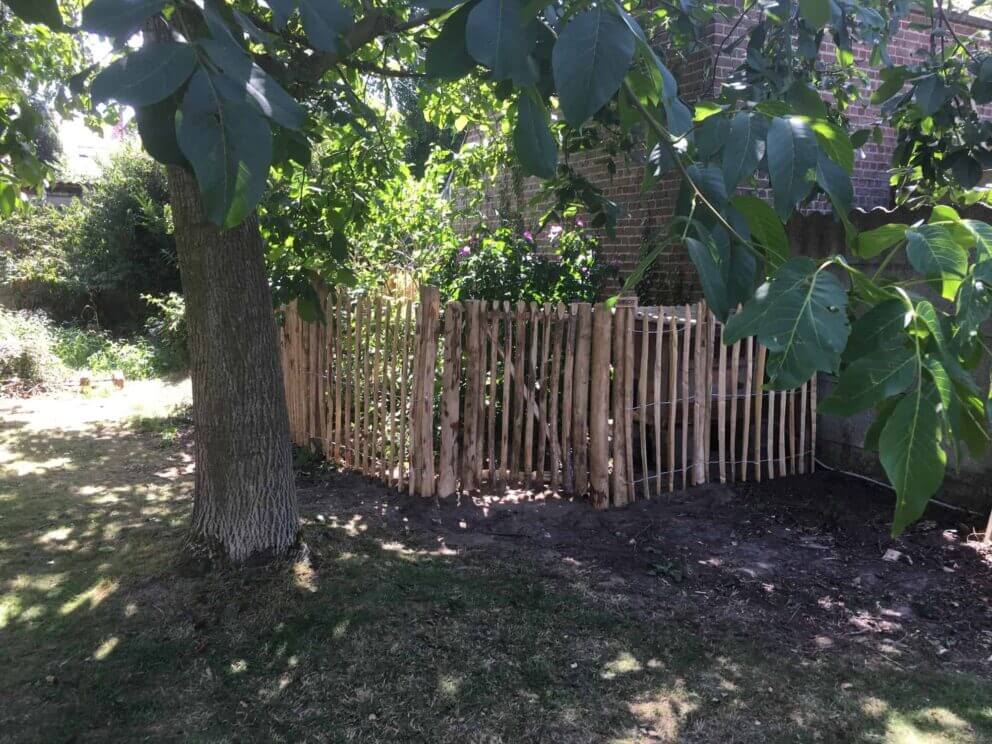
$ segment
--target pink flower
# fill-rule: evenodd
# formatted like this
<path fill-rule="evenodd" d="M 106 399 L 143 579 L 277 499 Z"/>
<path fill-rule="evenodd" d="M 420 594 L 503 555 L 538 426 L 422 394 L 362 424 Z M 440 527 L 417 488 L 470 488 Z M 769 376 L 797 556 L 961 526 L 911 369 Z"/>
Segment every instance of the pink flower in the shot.
<path fill-rule="evenodd" d="M 562 226 L 558 225 L 553 225 L 549 230 L 549 238 L 550 242 L 555 242 L 561 235 L 563 231 Z"/>
<path fill-rule="evenodd" d="M 524 231 L 523 233 L 523 237 L 529 242 L 533 243 L 534 239 L 533 234 L 529 231 Z"/>
<path fill-rule="evenodd" d="M 464 257 L 470 256 L 471 252 L 471 248 L 467 245 L 460 248 L 459 254 Z"/>
<path fill-rule="evenodd" d="M 585 222 L 582 218 L 578 218 L 577 217 L 576 222 L 577 227 L 582 228 L 586 227 L 585 226 Z"/>

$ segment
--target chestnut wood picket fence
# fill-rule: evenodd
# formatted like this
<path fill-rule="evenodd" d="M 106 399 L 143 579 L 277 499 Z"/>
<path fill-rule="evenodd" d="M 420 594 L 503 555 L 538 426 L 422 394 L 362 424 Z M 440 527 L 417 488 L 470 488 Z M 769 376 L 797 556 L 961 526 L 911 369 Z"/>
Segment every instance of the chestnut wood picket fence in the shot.
<path fill-rule="evenodd" d="M 477 301 L 449 302 L 442 311 L 437 288 L 423 287 L 418 302 L 377 294 L 353 296 L 345 289 L 333 289 L 322 296 L 323 321 L 305 322 L 292 304 L 282 309 L 282 360 L 293 443 L 320 449 L 332 461 L 412 494 L 441 496 L 487 488 L 531 488 L 584 496 L 600 508 L 712 481 L 759 480 L 814 470 L 817 394 L 815 378 L 793 391 L 762 391 L 767 351 L 752 338 L 724 347 L 722 326 L 702 302 L 675 308 L 577 303 L 566 305 Z"/>

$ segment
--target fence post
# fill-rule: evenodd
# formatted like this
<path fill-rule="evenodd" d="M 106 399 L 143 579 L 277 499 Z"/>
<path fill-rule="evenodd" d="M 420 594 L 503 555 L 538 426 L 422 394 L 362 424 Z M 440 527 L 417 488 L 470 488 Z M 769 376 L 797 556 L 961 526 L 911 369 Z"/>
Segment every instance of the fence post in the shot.
<path fill-rule="evenodd" d="M 589 429 L 589 385 L 591 356 L 592 324 L 591 305 L 587 303 L 579 303 L 573 306 L 573 319 L 571 325 L 574 330 L 574 372 L 572 376 L 572 417 L 573 468 L 574 478 L 572 486 L 577 494 L 581 495 L 589 491 L 589 447 L 588 443 Z"/>
<path fill-rule="evenodd" d="M 433 437 L 433 397 L 436 366 L 440 298 L 438 288 L 427 286 L 421 289 L 418 329 L 418 350 L 416 368 L 417 397 L 414 401 L 415 411 L 414 444 L 416 493 L 425 497 L 435 495 L 435 471 Z"/>
<path fill-rule="evenodd" d="M 589 389 L 590 415 L 589 420 L 589 459 L 590 481 L 589 488 L 593 507 L 601 509 L 610 504 L 609 481 L 609 415 L 610 369 L 612 330 L 612 314 L 605 303 L 598 303 L 592 314 L 592 324 L 591 383 Z"/>
<path fill-rule="evenodd" d="M 439 465 L 438 495 L 443 497 L 453 494 L 456 489 L 459 431 L 459 395 L 461 372 L 461 347 L 462 309 L 460 303 L 453 301 L 446 304 L 444 320 L 444 345 L 440 420 L 441 434 L 441 443 Z"/>

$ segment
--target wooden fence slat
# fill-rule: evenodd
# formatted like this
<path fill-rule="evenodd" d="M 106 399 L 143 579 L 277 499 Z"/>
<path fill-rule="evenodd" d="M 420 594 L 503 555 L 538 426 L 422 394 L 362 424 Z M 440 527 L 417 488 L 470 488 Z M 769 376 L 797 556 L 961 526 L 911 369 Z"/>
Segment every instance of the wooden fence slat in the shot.
<path fill-rule="evenodd" d="M 592 313 L 591 359 L 589 397 L 590 410 L 589 425 L 589 451 L 590 491 L 592 506 L 601 509 L 610 504 L 609 479 L 609 408 L 611 343 L 612 339 L 612 319 L 610 311 L 605 303 L 598 303 Z"/>
<path fill-rule="evenodd" d="M 798 470 L 799 474 L 805 474 L 806 470 L 806 430 L 807 408 L 808 382 L 802 384 L 800 396 L 799 449 L 798 466 Z"/>
<path fill-rule="evenodd" d="M 480 350 L 482 338 L 480 325 L 481 303 L 477 300 L 470 300 L 465 302 L 465 323 L 466 327 L 465 346 L 466 372 L 466 389 L 464 407 L 464 419 L 462 427 L 462 449 L 461 488 L 465 493 L 478 489 L 477 474 L 478 469 L 480 400 L 478 395 L 482 370 L 485 363 Z"/>
<path fill-rule="evenodd" d="M 758 345 L 757 358 L 754 380 L 755 411 L 754 462 L 755 480 L 760 482 L 762 478 L 762 460 L 761 456 L 762 436 L 763 385 L 766 355 L 766 347 Z"/>
<path fill-rule="evenodd" d="M 704 435 L 704 472 L 703 482 L 707 483 L 710 479 L 710 463 L 712 459 L 712 427 L 716 400 L 713 394 L 714 384 L 714 369 L 716 361 L 716 329 L 717 321 L 715 315 L 707 308 L 707 334 L 705 338 L 705 386 L 704 386 L 706 406 L 704 422 L 705 426 Z"/>
<path fill-rule="evenodd" d="M 575 351 L 578 340 L 578 303 L 571 303 L 568 316 L 565 340 L 564 374 L 562 386 L 563 405 L 562 410 L 561 445 L 564 472 L 563 477 L 565 493 L 582 493 L 576 483 L 575 472 L 575 460 L 578 456 L 577 448 L 586 444 L 580 437 L 573 435 L 575 405 L 579 392 L 574 390 L 574 376 L 577 363 Z"/>
<path fill-rule="evenodd" d="M 707 315 L 705 303 L 700 301 L 694 307 L 696 318 L 694 344 L 695 355 L 692 380 L 693 412 L 691 440 L 692 444 L 692 464 L 691 483 L 698 485 L 704 482 L 705 443 L 704 439 L 705 429 L 706 401 L 704 390 L 706 379 L 706 365 L 705 360 L 707 328 Z"/>
<path fill-rule="evenodd" d="M 628 490 L 625 476 L 626 466 L 626 436 L 625 429 L 626 417 L 624 409 L 625 397 L 626 325 L 627 315 L 623 307 L 618 307 L 614 315 L 613 342 L 613 366 L 614 370 L 612 391 L 613 451 L 613 465 L 611 481 L 611 504 L 616 505 L 623 505 L 629 502 Z"/>
<path fill-rule="evenodd" d="M 380 368 L 378 375 L 378 382 L 376 388 L 376 415 L 375 440 L 377 444 L 377 455 L 375 465 L 375 474 L 382 479 L 386 474 L 385 460 L 386 440 L 384 429 L 386 414 L 385 401 L 385 373 L 388 357 L 386 350 L 388 342 L 388 304 L 383 301 L 376 342 L 376 353 L 381 359 L 376 359 L 376 366 Z"/>
<path fill-rule="evenodd" d="M 409 462 L 413 457 L 409 455 L 408 440 L 408 433 L 411 428 L 410 423 L 411 416 L 408 390 L 411 362 L 411 349 L 414 325 L 412 317 L 413 313 L 413 302 L 407 299 L 404 303 L 404 317 L 403 352 L 400 391 L 401 408 L 400 419 L 400 446 L 399 459 L 400 463 L 399 490 L 403 491 L 407 484 L 409 477 Z"/>
<path fill-rule="evenodd" d="M 428 287 L 421 289 L 423 322 L 421 338 L 420 388 L 418 404 L 420 467 L 418 493 L 422 496 L 432 496 L 435 492 L 435 465 L 433 440 L 433 397 L 435 373 L 437 357 L 437 339 L 440 297 L 437 288 Z"/>
<path fill-rule="evenodd" d="M 679 351 L 676 311 L 674 307 L 669 323 L 669 338 L 670 342 L 669 361 L 668 429 L 668 492 L 674 491 L 676 464 L 675 450 L 678 407 Z"/>
<path fill-rule="evenodd" d="M 729 477 L 732 482 L 736 480 L 737 448 L 737 421 L 739 390 L 739 373 L 741 342 L 737 341 L 733 345 L 731 354 L 730 371 L 730 423 L 729 448 Z"/>
<path fill-rule="evenodd" d="M 624 339 L 625 347 L 624 372 L 624 403 L 623 407 L 624 421 L 626 468 L 625 476 L 628 493 L 627 497 L 630 502 L 634 501 L 636 497 L 636 487 L 633 464 L 634 460 L 633 429 L 635 360 L 634 333 L 636 322 L 636 306 L 623 308 L 626 315 Z"/>
<path fill-rule="evenodd" d="M 505 326 L 503 362 L 502 413 L 502 423 L 501 428 L 499 481 L 503 482 L 511 477 L 509 440 L 510 442 L 510 426 L 513 413 L 513 408 L 511 400 L 511 380 L 514 320 L 511 311 L 510 303 L 506 301 L 503 305 L 505 320 Z"/>
<path fill-rule="evenodd" d="M 717 383 L 718 439 L 719 478 L 721 483 L 727 483 L 726 440 L 726 376 L 727 348 L 724 342 L 724 327 L 722 323 L 720 329 Z"/>
<path fill-rule="evenodd" d="M 514 400 L 514 407 L 512 436 L 511 465 L 514 480 L 519 480 L 523 478 L 523 435 L 525 412 L 525 398 L 524 394 L 525 380 L 524 372 L 526 345 L 526 303 L 522 301 L 517 301 L 515 322 L 516 326 L 514 358 L 514 378 L 513 382 Z"/>
<path fill-rule="evenodd" d="M 650 469 L 648 460 L 647 437 L 647 424 L 649 416 L 649 410 L 647 402 L 648 392 L 648 359 L 650 347 L 650 338 L 649 313 L 644 309 L 641 324 L 641 349 L 638 388 L 638 399 L 637 403 L 639 416 L 641 469 L 642 491 L 644 499 L 650 498 Z"/>
<path fill-rule="evenodd" d="M 788 396 L 788 439 L 789 443 L 788 464 L 788 473 L 793 474 L 797 473 L 796 450 L 796 432 L 795 409 L 795 390 L 789 390 L 787 394 Z"/>
<path fill-rule="evenodd" d="M 754 338 L 748 338 L 746 342 L 746 354 L 745 383 L 743 388 L 742 399 L 744 409 L 743 413 L 742 430 L 741 467 L 740 471 L 742 482 L 747 480 L 749 457 L 750 420 L 752 404 L 752 392 L 754 372 Z"/>
<path fill-rule="evenodd" d="M 540 352 L 540 366 L 538 374 L 539 394 L 537 457 L 535 486 L 542 486 L 546 484 L 545 477 L 545 467 L 547 451 L 548 411 L 549 400 L 548 391 L 549 384 L 548 371 L 550 360 L 550 341 L 551 327 L 553 323 L 552 312 L 550 303 L 545 303 L 541 311 L 542 323 L 542 329 Z"/>
<path fill-rule="evenodd" d="M 529 400 L 537 400 L 536 381 L 538 362 L 538 348 L 540 323 L 536 303 L 530 302 L 528 310 L 529 344 L 525 367 L 525 393 Z M 533 463 L 534 453 L 534 435 L 535 413 L 530 404 L 526 408 L 524 432 L 524 455 L 523 459 L 524 483 L 533 483 L 534 467 Z"/>
<path fill-rule="evenodd" d="M 460 302 L 452 301 L 446 305 L 444 316 L 444 346 L 441 391 L 440 422 L 441 437 L 438 470 L 438 494 L 441 498 L 451 495 L 457 490 L 458 452 L 460 413 L 459 399 L 461 375 L 461 362 L 462 310 Z"/>
<path fill-rule="evenodd" d="M 581 495 L 589 491 L 589 406 L 592 327 L 592 305 L 583 302 L 573 305 L 573 315 L 571 319 L 570 328 L 574 336 L 574 359 L 572 379 L 572 396 L 569 400 L 572 424 L 571 436 L 573 476 L 572 488 L 574 493 Z"/>
<path fill-rule="evenodd" d="M 810 381 L 810 410 L 811 416 L 810 439 L 811 452 L 810 455 L 810 474 L 816 471 L 816 446 L 817 440 L 816 436 L 817 424 L 817 373 L 814 374 Z"/>
<path fill-rule="evenodd" d="M 684 307 L 683 342 L 682 355 L 683 359 L 682 380 L 682 423 L 681 444 L 682 488 L 687 489 L 689 481 L 688 452 L 689 416 L 690 402 L 690 364 L 692 357 L 692 314 L 691 307 L 687 303 Z"/>
<path fill-rule="evenodd" d="M 563 332 L 565 327 L 565 309 L 563 303 L 558 303 L 554 311 L 554 319 L 551 337 L 551 349 L 552 359 L 550 373 L 550 388 L 549 392 L 550 404 L 549 416 L 550 426 L 551 458 L 551 490 L 556 493 L 560 491 L 561 483 L 561 449 L 559 435 L 559 398 L 561 377 Z"/>
<path fill-rule="evenodd" d="M 355 405 L 353 446 L 354 456 L 353 468 L 362 473 L 364 466 L 363 454 L 364 450 L 364 410 L 365 382 L 366 378 L 364 369 L 365 321 L 367 299 L 362 295 L 358 300 L 356 311 L 354 346 L 354 382 L 355 392 L 354 401 Z"/>
<path fill-rule="evenodd" d="M 770 480 L 775 477 L 775 430 L 776 394 L 774 390 L 768 390 L 768 403 L 767 424 L 766 439 L 767 453 L 766 452 L 768 476 Z"/>
<path fill-rule="evenodd" d="M 653 369 L 654 390 L 653 417 L 653 427 L 655 450 L 655 496 L 660 496 L 661 492 L 663 467 L 662 460 L 662 402 L 663 382 L 662 367 L 664 328 L 664 316 L 663 311 L 660 306 L 655 324 L 655 334 L 654 338 L 655 354 Z"/>
<path fill-rule="evenodd" d="M 500 330 L 500 317 L 497 303 L 492 303 L 492 309 L 485 317 L 489 332 L 483 335 L 483 344 L 489 347 L 489 389 L 488 404 L 486 408 L 486 432 L 489 480 L 491 483 L 497 481 L 496 440 L 496 424 L 498 377 L 498 353 Z"/>
<path fill-rule="evenodd" d="M 787 399 L 786 391 L 780 391 L 778 395 L 779 419 L 778 441 L 779 445 L 779 470 L 778 475 L 783 478 L 787 473 L 786 455 Z"/>

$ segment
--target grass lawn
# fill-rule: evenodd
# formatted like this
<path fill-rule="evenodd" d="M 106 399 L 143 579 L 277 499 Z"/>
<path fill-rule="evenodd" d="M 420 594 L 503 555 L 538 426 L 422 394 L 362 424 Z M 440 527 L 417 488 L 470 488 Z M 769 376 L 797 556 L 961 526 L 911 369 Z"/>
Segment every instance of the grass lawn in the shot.
<path fill-rule="evenodd" d="M 450 550 L 420 533 L 406 533 L 332 503 L 305 527 L 315 557 L 311 563 L 184 578 L 175 568 L 193 488 L 188 438 L 169 413 L 186 388 L 149 381 L 108 397 L 0 401 L 0 741 L 189 741 L 470 742 L 992 742 L 992 681 L 978 673 L 904 659 L 892 661 L 867 649 L 813 655 L 741 626 L 660 614 L 584 572 L 526 551 Z"/>

